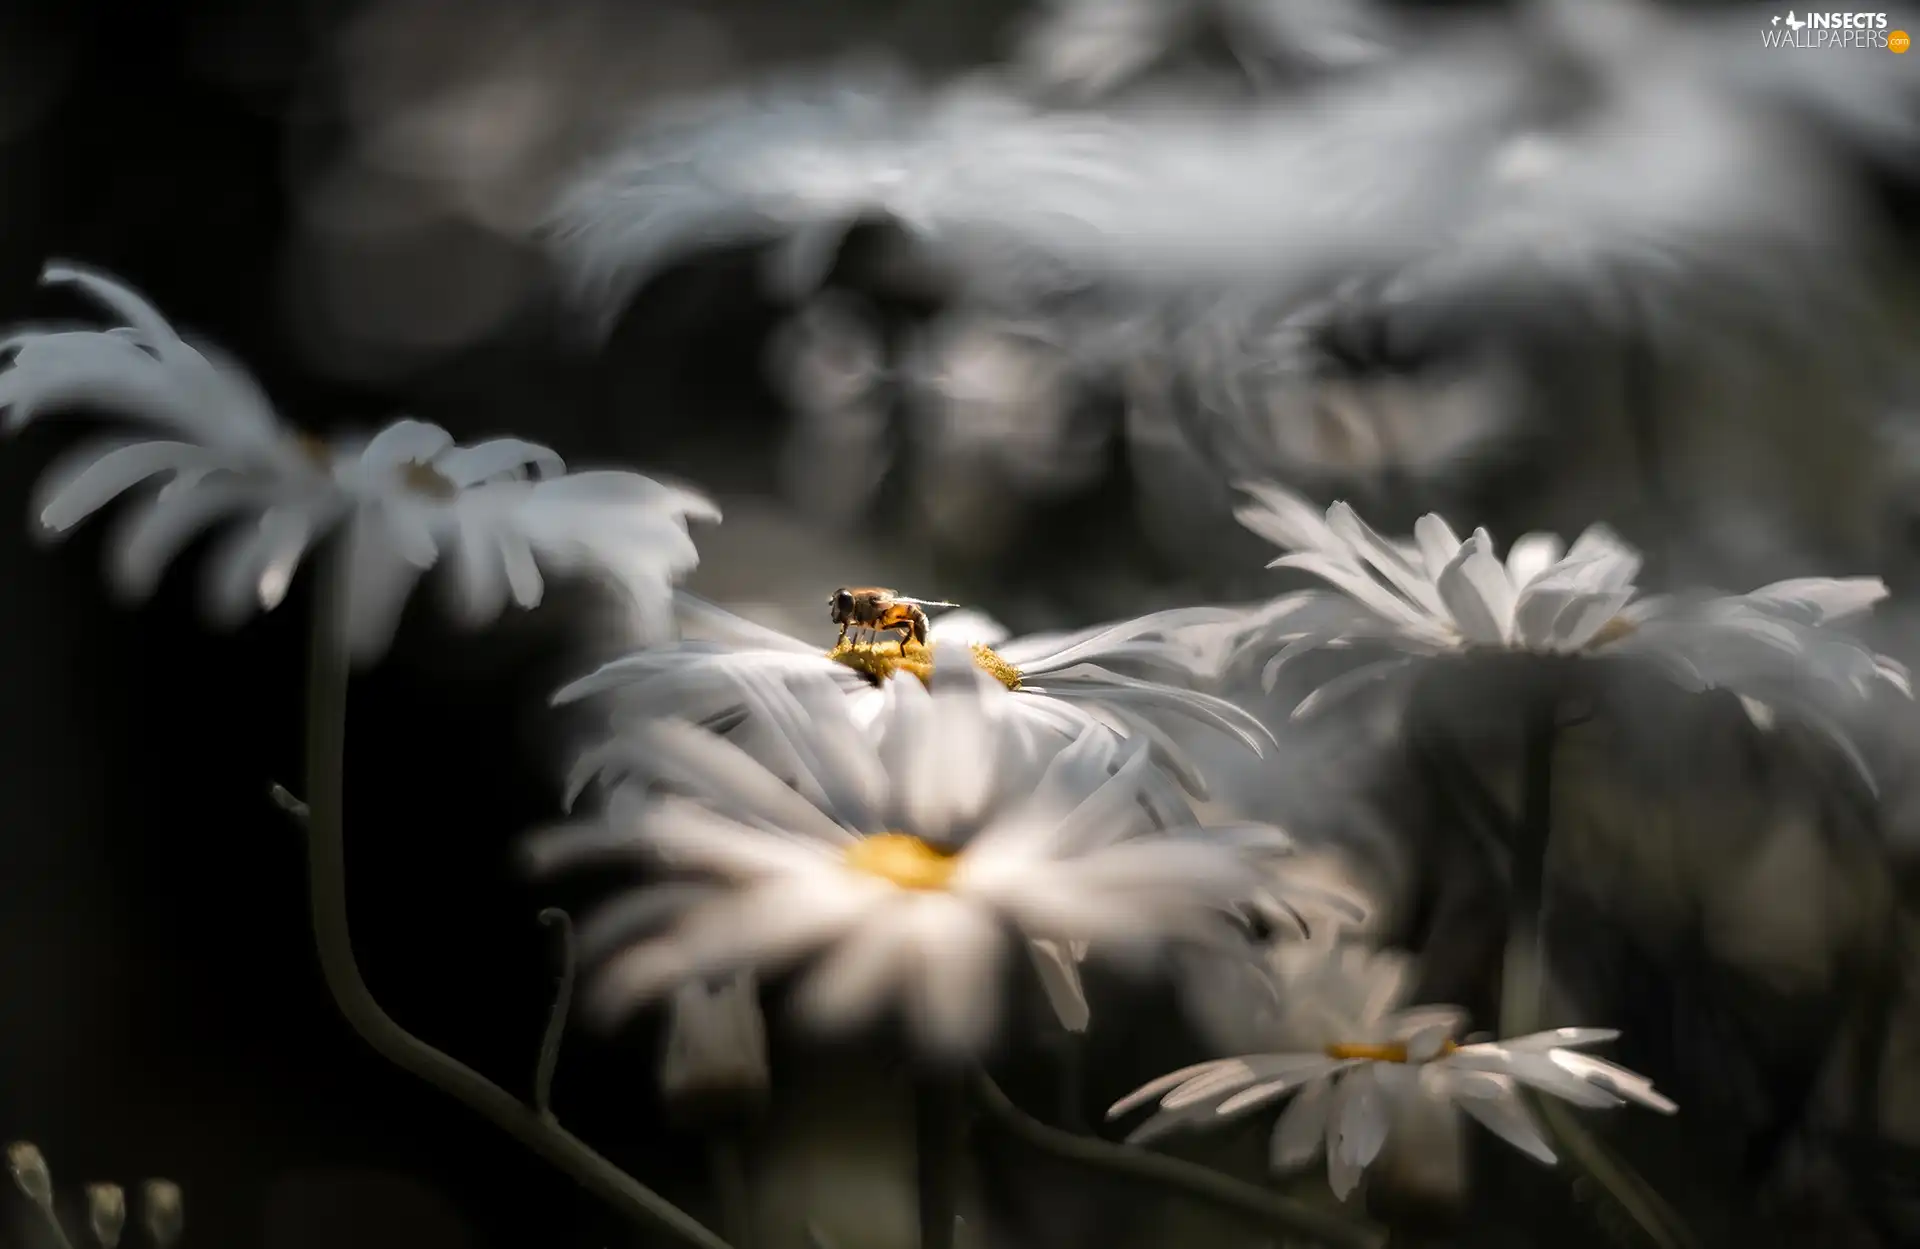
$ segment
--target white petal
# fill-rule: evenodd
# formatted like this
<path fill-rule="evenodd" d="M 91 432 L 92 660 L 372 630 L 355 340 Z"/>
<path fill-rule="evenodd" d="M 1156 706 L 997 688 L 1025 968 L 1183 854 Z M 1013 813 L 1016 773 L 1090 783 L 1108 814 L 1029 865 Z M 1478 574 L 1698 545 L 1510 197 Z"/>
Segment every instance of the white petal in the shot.
<path fill-rule="evenodd" d="M 1222 1066 L 1241 1063 L 1241 1059 L 1216 1059 L 1184 1067 L 1149 1081 L 1114 1103 L 1107 1111 L 1108 1119 L 1120 1117 L 1158 1098 L 1187 1081 L 1206 1074 Z"/>
<path fill-rule="evenodd" d="M 1617 1029 L 1581 1027 L 1561 1027 L 1498 1042 L 1502 1048 L 1518 1051 L 1535 1051 L 1602 1044 L 1618 1039 L 1620 1033 Z"/>
<path fill-rule="evenodd" d="M 1381 618 L 1394 624 L 1418 629 L 1430 618 L 1417 607 L 1376 581 L 1362 569 L 1343 559 L 1322 552 L 1310 551 L 1284 556 L 1269 563 L 1268 568 L 1292 568 L 1320 577 Z"/>
<path fill-rule="evenodd" d="M 731 820 L 699 803 L 668 795 L 657 799 L 646 813 L 640 832 L 664 861 L 675 866 L 715 873 L 738 879 L 785 874 L 840 875 L 841 852 L 821 840 L 759 829 Z"/>
<path fill-rule="evenodd" d="M 1328 1113 L 1327 1154 L 1329 1184 L 1336 1197 L 1344 1202 L 1357 1187 L 1364 1171 L 1364 1165 L 1358 1161 L 1353 1151 L 1341 1147 L 1339 1138 L 1340 1126 L 1346 1115 L 1346 1104 L 1355 1095 L 1354 1072 L 1350 1074 L 1335 1087 Z"/>
<path fill-rule="evenodd" d="M 346 559 L 346 592 L 351 596 L 347 626 L 349 646 L 357 662 L 368 663 L 385 653 L 396 632 L 405 608 L 420 575 L 419 566 L 397 554 L 373 529 L 373 523 L 363 514 L 354 518 L 335 557 Z"/>
<path fill-rule="evenodd" d="M 1429 613 L 1438 614 L 1443 610 L 1432 576 L 1414 567 L 1405 556 L 1371 528 L 1345 502 L 1337 502 L 1328 510 L 1327 518 L 1330 528 L 1398 590 Z"/>
<path fill-rule="evenodd" d="M 1030 939 L 1026 943 L 1044 991 L 1059 1020 L 1068 1031 L 1078 1033 L 1086 1031 L 1090 1021 L 1090 1009 L 1086 999 L 1077 961 L 1063 943 L 1045 939 Z"/>
<path fill-rule="evenodd" d="M 1565 546 L 1557 535 L 1549 533 L 1529 533 L 1515 540 L 1509 550 L 1506 565 L 1509 578 L 1515 587 L 1522 590 L 1532 581 L 1560 560 Z"/>
<path fill-rule="evenodd" d="M 1594 1057 L 1565 1050 L 1553 1050 L 1549 1056 L 1552 1062 L 1569 1073 L 1604 1089 L 1618 1097 L 1667 1114 L 1677 1113 L 1678 1106 L 1672 1100 L 1657 1092 L 1649 1079 L 1621 1066 Z"/>
<path fill-rule="evenodd" d="M 881 732 L 878 752 L 886 770 L 893 804 L 906 831 L 931 841 L 945 842 L 980 819 L 993 793 L 998 742 L 986 710 L 983 691 L 964 688 L 929 693 L 914 680 L 902 677 L 889 692 L 896 696 Z M 962 675 L 976 671 L 963 647 L 942 647 L 934 660 L 936 673 L 944 665 L 959 665 Z"/>
<path fill-rule="evenodd" d="M 397 469 L 411 463 L 430 464 L 438 455 L 455 445 L 452 436 L 445 430 L 435 425 L 404 417 L 392 423 L 377 433 L 361 452 L 360 461 L 366 468 L 378 471 Z"/>
<path fill-rule="evenodd" d="M 1388 1131 L 1387 1106 L 1377 1076 L 1378 1064 L 1367 1063 L 1351 1071 L 1343 1081 L 1344 1096 L 1338 1117 L 1332 1126 L 1331 1147 L 1339 1151 L 1361 1170 L 1373 1162 L 1384 1145 Z"/>
<path fill-rule="evenodd" d="M 1328 1113 L 1332 1102 L 1333 1081 L 1323 1077 L 1304 1085 L 1278 1119 L 1270 1140 L 1270 1164 L 1275 1171 L 1291 1170 L 1311 1162 L 1324 1146 L 1328 1128 Z"/>
<path fill-rule="evenodd" d="M 1640 553 L 1621 539 L 1610 529 L 1603 525 L 1593 525 L 1581 534 L 1567 552 L 1563 562 L 1575 565 L 1593 562 L 1598 566 L 1601 575 L 1595 589 L 1616 591 L 1629 588 L 1633 583 L 1643 563 Z"/>
<path fill-rule="evenodd" d="M 1478 530 L 1460 549 L 1437 577 L 1438 591 L 1463 638 L 1471 644 L 1500 647 L 1510 641 L 1514 620 L 1515 592 L 1503 566 L 1491 554 L 1491 541 L 1485 530 Z"/>
<path fill-rule="evenodd" d="M 206 481 L 191 484 L 175 483 L 176 488 L 164 489 L 150 499 L 131 503 L 121 519 L 111 546 L 109 579 L 117 591 L 140 599 L 151 593 L 169 564 L 187 544 L 212 525 L 249 506 L 254 500 L 240 487 L 231 481 Z"/>
<path fill-rule="evenodd" d="M 1777 582 L 1761 588 L 1744 597 L 1756 605 L 1808 624 L 1825 624 L 1864 612 L 1887 597 L 1888 591 L 1883 581 L 1876 577 L 1850 578 L 1806 578 Z"/>
<path fill-rule="evenodd" d="M 917 953 L 923 973 L 907 987 L 910 1019 L 922 1043 L 941 1055 L 969 1057 L 985 1046 L 998 1023 L 1001 962 L 1005 949 L 1002 931 L 992 914 L 950 894 L 932 893 L 917 896 L 902 917 L 902 937 Z"/>
<path fill-rule="evenodd" d="M 1436 581 L 1458 553 L 1462 544 L 1445 520 L 1437 514 L 1426 514 L 1416 522 L 1414 531 L 1417 545 L 1426 568 L 1427 575 Z"/>
<path fill-rule="evenodd" d="M 825 952 L 801 982 L 795 994 L 795 1005 L 804 1020 L 818 1029 L 833 1031 L 863 1027 L 876 1019 L 892 993 L 903 989 L 913 973 L 927 971 L 917 963 L 918 952 L 911 942 L 901 940 L 892 906 L 873 912 L 847 932 Z"/>
<path fill-rule="evenodd" d="M 1463 1070 L 1448 1073 L 1447 1086 L 1454 1102 L 1502 1139 L 1527 1154 L 1548 1165 L 1558 1161 L 1531 1114 L 1510 1079 L 1496 1074 Z"/>
<path fill-rule="evenodd" d="M 457 447 L 446 451 L 433 460 L 432 467 L 457 487 L 464 488 L 507 475 L 517 475 L 529 469 L 537 476 L 555 477 L 565 472 L 565 462 L 548 447 L 515 438 L 500 438 L 465 447 Z"/>
<path fill-rule="evenodd" d="M 631 949 L 609 961 L 596 977 L 584 1003 L 589 1015 L 609 1025 L 681 982 L 744 968 L 767 969 L 780 967 L 845 931 L 887 900 L 886 893 L 867 888 L 821 888 L 817 880 L 802 878 L 780 878 L 762 885 L 729 893 L 693 910 L 668 936 Z"/>
<path fill-rule="evenodd" d="M 192 467 L 209 459 L 204 451 L 187 443 L 160 441 L 90 443 L 67 454 L 44 473 L 35 486 L 35 510 L 42 526 L 57 533 L 70 529 L 130 489 L 158 475 Z"/>

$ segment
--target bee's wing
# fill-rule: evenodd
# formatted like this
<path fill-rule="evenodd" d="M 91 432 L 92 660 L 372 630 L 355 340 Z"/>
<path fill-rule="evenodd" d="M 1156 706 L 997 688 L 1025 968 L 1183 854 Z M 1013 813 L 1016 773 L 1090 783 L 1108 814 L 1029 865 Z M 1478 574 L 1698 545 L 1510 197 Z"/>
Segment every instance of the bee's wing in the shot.
<path fill-rule="evenodd" d="M 960 604 L 942 601 L 925 600 L 896 595 L 892 597 L 895 603 L 908 605 L 923 608 L 957 608 Z"/>

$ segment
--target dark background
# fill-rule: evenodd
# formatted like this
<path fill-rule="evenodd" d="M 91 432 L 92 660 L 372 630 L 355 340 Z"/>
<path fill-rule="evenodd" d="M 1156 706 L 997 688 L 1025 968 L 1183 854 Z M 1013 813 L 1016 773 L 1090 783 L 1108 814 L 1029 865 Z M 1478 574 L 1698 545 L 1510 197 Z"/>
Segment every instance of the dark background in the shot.
<path fill-rule="evenodd" d="M 299 834 L 265 797 L 272 780 L 299 787 L 304 594 L 230 637 L 203 629 L 186 567 L 141 611 L 114 604 L 100 589 L 99 525 L 49 555 L 28 537 L 29 484 L 72 431 L 48 420 L 0 457 L 0 583 L 7 634 L 0 661 L 0 1134 L 41 1144 L 65 1193 L 84 1181 L 165 1175 L 185 1186 L 189 1244 L 212 1247 L 597 1245 L 628 1242 L 591 1200 L 462 1108 L 373 1056 L 336 1015 L 312 958 Z M 247 362 L 288 417 L 326 431 L 412 413 L 468 438 L 510 431 L 551 443 L 567 457 L 680 473 L 730 497 L 771 493 L 779 407 L 754 367 L 775 313 L 752 293 L 748 259 L 721 255 L 654 285 L 604 346 L 569 330 L 526 256 L 451 226 L 415 246 L 365 244 L 342 256 L 311 247 L 312 186 L 355 134 L 332 89 L 334 61 L 360 6 L 210 0 L 206 3 L 10 5 L 0 30 L 0 321 L 73 313 L 34 285 L 47 257 L 71 258 L 121 275 L 169 315 Z M 412 610 L 394 655 L 354 689 L 347 831 L 356 933 L 368 982 L 401 1022 L 517 1092 L 527 1089 L 557 963 L 510 852 L 520 834 L 556 816 L 557 737 L 544 694 L 617 636 L 586 590 L 575 603 L 478 637 L 445 634 L 428 606 Z M 756 66 L 880 43 L 932 67 L 981 60 L 997 50 L 1008 5 L 730 2 L 700 9 L 732 41 L 731 64 Z M 659 1122 L 652 1037 L 643 1027 L 617 1044 L 570 1038 L 555 1097 L 569 1124 L 647 1182 L 699 1205 L 698 1155 Z M 1167 593 L 1172 569 L 1113 514 L 1122 463 L 1034 522 L 1062 539 L 1035 551 L 987 605 L 1018 623 L 1034 589 L 1114 567 Z M 429 77 L 465 28 L 535 20 L 507 5 L 421 5 L 432 17 L 386 73 Z M 499 315 L 465 334 L 409 334 L 439 311 L 487 305 Z M 329 282 L 360 283 L 331 326 L 313 324 Z M 1069 585 L 1052 608 L 1084 618 L 1107 607 Z M 982 572 L 954 556 L 947 581 L 968 590 Z M 653 8 L 632 5 L 629 30 L 646 45 Z"/>

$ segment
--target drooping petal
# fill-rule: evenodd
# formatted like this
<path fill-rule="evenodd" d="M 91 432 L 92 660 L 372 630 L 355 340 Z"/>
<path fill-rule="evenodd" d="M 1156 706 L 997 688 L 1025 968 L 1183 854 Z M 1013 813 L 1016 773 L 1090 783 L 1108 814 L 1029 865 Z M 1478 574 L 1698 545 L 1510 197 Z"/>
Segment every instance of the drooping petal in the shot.
<path fill-rule="evenodd" d="M 822 888 L 817 880 L 802 877 L 778 879 L 720 897 L 691 911 L 668 935 L 617 955 L 596 974 L 584 1002 L 588 1016 L 607 1026 L 618 1022 L 627 1014 L 688 979 L 716 975 L 746 967 L 773 971 L 808 953 L 848 929 L 888 900 L 892 891 L 867 887 Z"/>
<path fill-rule="evenodd" d="M 1553 1165 L 1557 1160 L 1532 1113 L 1526 1106 L 1510 1079 L 1498 1074 L 1463 1070 L 1449 1075 L 1446 1086 L 1455 1103 L 1503 1140 L 1542 1163 Z"/>
<path fill-rule="evenodd" d="M 1757 607 L 1809 625 L 1821 625 L 1845 619 L 1868 610 L 1888 596 L 1884 581 L 1876 577 L 1806 578 L 1781 581 L 1760 588 L 1743 597 Z"/>
<path fill-rule="evenodd" d="M 924 968 L 919 963 L 920 951 L 911 943 L 902 940 L 891 920 L 897 916 L 897 907 L 871 915 L 850 928 L 818 960 L 802 980 L 793 998 L 802 1018 L 814 1026 L 830 1032 L 863 1027 L 875 1021 L 891 995 Z"/>
<path fill-rule="evenodd" d="M 996 1028 L 1000 1011 L 999 980 L 1005 947 L 1004 934 L 992 913 L 950 893 L 927 893 L 914 898 L 901 921 L 898 937 L 916 951 L 923 973 L 907 986 L 908 1015 L 922 1043 L 936 1054 L 963 1057 L 978 1051 Z"/>
<path fill-rule="evenodd" d="M 1090 1011 L 1080 974 L 1078 961 L 1064 943 L 1042 938 L 1030 938 L 1026 944 L 1044 992 L 1062 1025 L 1070 1032 L 1085 1032 L 1090 1022 Z"/>
<path fill-rule="evenodd" d="M 253 494 L 235 481 L 218 479 L 193 483 L 175 482 L 149 499 L 131 503 L 121 519 L 110 547 L 108 579 L 115 591 L 137 600 L 152 594 L 167 566 L 193 540 L 214 525 L 251 506 Z"/>
<path fill-rule="evenodd" d="M 1657 1092 L 1649 1079 L 1616 1064 L 1590 1056 L 1566 1050 L 1552 1050 L 1548 1056 L 1555 1065 L 1572 1075 L 1602 1088 L 1617 1097 L 1666 1114 L 1676 1114 L 1678 1107 L 1672 1100 Z"/>
<path fill-rule="evenodd" d="M 548 447 L 515 438 L 500 438 L 465 447 L 456 447 L 446 451 L 433 460 L 433 467 L 455 486 L 465 488 L 505 476 L 517 476 L 529 472 L 536 477 L 557 477 L 566 471 L 565 461 Z"/>
<path fill-rule="evenodd" d="M 1312 1162 L 1325 1145 L 1328 1132 L 1328 1114 L 1332 1103 L 1333 1081 L 1323 1076 L 1302 1086 L 1277 1121 L 1270 1140 L 1269 1155 L 1271 1168 L 1279 1172 L 1293 1170 Z"/>
<path fill-rule="evenodd" d="M 201 449 L 187 443 L 167 441 L 129 441 L 124 439 L 89 443 L 67 454 L 44 473 L 35 486 L 35 512 L 42 527 L 57 533 L 69 530 L 132 488 L 156 476 L 194 468 L 210 459 Z"/>

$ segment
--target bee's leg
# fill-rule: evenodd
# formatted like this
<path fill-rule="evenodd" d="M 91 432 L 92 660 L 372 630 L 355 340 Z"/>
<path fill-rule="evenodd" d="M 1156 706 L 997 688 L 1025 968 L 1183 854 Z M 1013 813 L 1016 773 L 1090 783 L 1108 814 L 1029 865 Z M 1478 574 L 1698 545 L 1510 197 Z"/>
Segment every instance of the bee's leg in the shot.
<path fill-rule="evenodd" d="M 847 642 L 848 624 L 844 623 L 840 626 L 838 641 L 835 646 L 843 645 Z"/>

